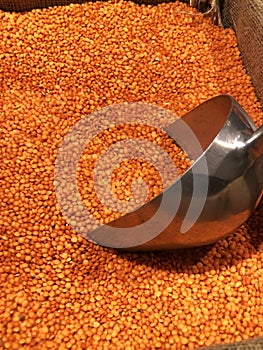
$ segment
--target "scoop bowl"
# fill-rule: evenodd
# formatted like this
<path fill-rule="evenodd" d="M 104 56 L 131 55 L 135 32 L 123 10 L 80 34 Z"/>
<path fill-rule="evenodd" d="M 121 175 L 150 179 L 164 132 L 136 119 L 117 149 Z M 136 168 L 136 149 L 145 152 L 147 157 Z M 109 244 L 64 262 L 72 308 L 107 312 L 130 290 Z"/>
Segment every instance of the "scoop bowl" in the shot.
<path fill-rule="evenodd" d="M 92 231 L 88 235 L 91 240 L 102 246 L 131 251 L 146 251 L 174 249 L 205 245 L 212 243 L 226 236 L 247 220 L 260 201 L 263 191 L 263 125 L 258 129 L 252 120 L 245 111 L 231 95 L 220 95 L 203 103 L 164 129 L 169 136 L 185 151 L 194 162 L 190 168 L 177 180 L 160 194 L 139 208 L 115 220 Z"/>

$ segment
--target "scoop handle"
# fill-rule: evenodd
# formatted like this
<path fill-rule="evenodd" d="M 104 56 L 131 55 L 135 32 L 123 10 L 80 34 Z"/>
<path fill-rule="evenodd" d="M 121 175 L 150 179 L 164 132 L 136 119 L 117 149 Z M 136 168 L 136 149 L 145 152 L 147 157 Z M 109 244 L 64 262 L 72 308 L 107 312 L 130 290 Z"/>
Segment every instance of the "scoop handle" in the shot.
<path fill-rule="evenodd" d="M 247 146 L 248 146 L 250 151 L 256 158 L 260 157 L 263 153 L 263 125 L 257 129 L 249 139 L 247 142 Z"/>

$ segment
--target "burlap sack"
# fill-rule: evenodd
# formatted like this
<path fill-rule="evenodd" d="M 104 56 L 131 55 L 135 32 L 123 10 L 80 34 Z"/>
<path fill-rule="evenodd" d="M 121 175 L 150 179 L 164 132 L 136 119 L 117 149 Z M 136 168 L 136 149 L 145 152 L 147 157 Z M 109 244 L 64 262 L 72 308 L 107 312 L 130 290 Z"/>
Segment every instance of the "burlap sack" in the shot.
<path fill-rule="evenodd" d="M 1 9 L 5 11 L 16 12 L 20 12 L 29 11 L 33 9 L 40 8 L 46 8 L 52 6 L 68 5 L 72 3 L 83 3 L 87 1 L 83 0 L 0 0 L 0 9 Z"/>
<path fill-rule="evenodd" d="M 225 0 L 222 13 L 223 15 L 223 22 L 224 26 L 230 26 L 235 30 L 240 51 L 242 55 L 244 65 L 246 68 L 248 73 L 251 77 L 255 88 L 256 93 L 263 107 L 263 0 Z"/>
<path fill-rule="evenodd" d="M 229 344 L 219 345 L 208 347 L 209 348 L 199 349 L 200 350 L 262 350 L 263 348 L 263 338 L 261 337 L 262 338 L 258 338 L 242 342 Z"/>
<path fill-rule="evenodd" d="M 0 0 L 0 9 L 7 11 L 13 11 L 18 12 L 29 11 L 36 8 L 44 8 L 48 7 L 53 6 L 67 5 L 71 3 L 82 3 L 88 0 Z M 181 0 L 182 2 L 187 3 L 192 7 L 196 7 L 199 11 L 204 12 L 208 10 L 212 3 L 214 3 L 214 0 Z M 146 4 L 156 4 L 162 2 L 168 2 L 174 0 L 134 0 L 134 2 Z"/>

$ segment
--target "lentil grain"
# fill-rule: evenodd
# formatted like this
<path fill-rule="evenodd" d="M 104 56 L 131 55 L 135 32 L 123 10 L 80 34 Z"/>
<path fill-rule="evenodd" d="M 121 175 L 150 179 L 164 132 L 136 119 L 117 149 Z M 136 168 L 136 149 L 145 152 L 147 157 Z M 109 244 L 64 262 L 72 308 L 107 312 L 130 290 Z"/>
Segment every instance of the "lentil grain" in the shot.
<path fill-rule="evenodd" d="M 236 98 L 258 125 L 263 123 L 263 114 L 241 60 L 233 30 L 213 27 L 209 20 L 192 14 L 194 10 L 179 2 L 150 6 L 139 6 L 133 3 L 120 1 L 90 3 L 32 11 L 24 14 L 0 12 L 0 122 L 1 171 L 0 184 L 1 217 L 0 266 L 0 349 L 7 349 L 116 349 L 196 349 L 205 345 L 238 341 L 256 336 L 263 336 L 263 301 L 262 202 L 251 218 L 231 235 L 211 246 L 181 252 L 138 254 L 122 254 L 102 248 L 84 240 L 71 229 L 62 216 L 56 200 L 53 182 L 56 155 L 65 135 L 85 115 L 110 104 L 139 101 L 162 106 L 181 116 L 200 103 L 216 94 L 229 93 Z M 78 168 L 78 186 L 85 205 L 102 221 L 112 220 L 118 214 L 99 205 L 92 183 L 92 169 L 104 149 L 115 142 L 136 135 L 162 146 L 176 163 L 182 173 L 190 163 L 179 149 L 158 129 L 146 126 L 126 125 L 118 129 L 113 127 L 93 139 L 84 152 Z M 143 160 L 137 159 L 121 163 L 111 177 L 115 193 L 124 201 L 131 197 L 131 185 L 133 178 L 144 180 L 149 184 L 149 199 L 167 185 L 162 183 L 155 168 Z M 161 127 L 173 121 L 161 119 L 157 121 Z"/>

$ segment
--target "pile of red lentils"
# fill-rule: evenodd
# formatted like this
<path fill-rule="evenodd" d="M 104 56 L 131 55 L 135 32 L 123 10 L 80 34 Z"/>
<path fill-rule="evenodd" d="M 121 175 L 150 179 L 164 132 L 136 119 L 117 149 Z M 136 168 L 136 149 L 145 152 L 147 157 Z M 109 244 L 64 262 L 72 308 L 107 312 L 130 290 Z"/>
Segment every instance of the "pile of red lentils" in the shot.
<path fill-rule="evenodd" d="M 250 78 L 243 67 L 233 30 L 213 26 L 210 21 L 188 6 L 177 2 L 151 6 L 139 6 L 133 2 L 100 2 L 38 10 L 22 14 L 0 12 L 0 138 L 1 160 L 0 193 L 1 208 L 0 229 L 0 349 L 76 349 L 160 349 L 191 350 L 210 345 L 244 340 L 263 335 L 263 207 L 262 202 L 249 220 L 228 237 L 210 246 L 181 251 L 134 254 L 105 249 L 85 240 L 73 230 L 63 217 L 56 199 L 54 185 L 54 171 L 56 156 L 66 134 L 82 118 L 103 107 L 122 102 L 144 102 L 167 108 L 180 117 L 208 98 L 225 92 L 234 96 L 259 126 L 263 121 L 263 113 L 254 93 Z M 149 196 L 155 196 L 162 188 L 158 174 L 150 164 L 133 160 L 120 166 L 120 176 L 114 171 L 113 182 L 120 199 L 125 200 L 133 177 L 141 178 L 149 184 Z M 114 214 L 109 211 L 100 209 L 91 184 L 94 162 L 85 161 L 86 154 L 99 154 L 101 138 L 95 138 L 87 147 L 80 164 L 78 185 L 87 207 L 93 197 L 92 207 L 99 217 L 106 221 Z M 164 147 L 182 171 L 189 166 L 189 162 L 162 131 L 140 126 L 138 135 Z M 113 129 L 103 135 L 106 145 L 134 135 L 134 127 L 126 127 L 125 131 Z M 160 120 L 166 126 L 172 120 Z"/>

